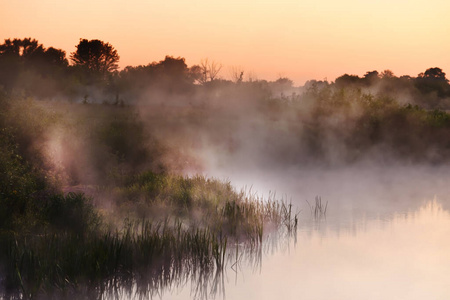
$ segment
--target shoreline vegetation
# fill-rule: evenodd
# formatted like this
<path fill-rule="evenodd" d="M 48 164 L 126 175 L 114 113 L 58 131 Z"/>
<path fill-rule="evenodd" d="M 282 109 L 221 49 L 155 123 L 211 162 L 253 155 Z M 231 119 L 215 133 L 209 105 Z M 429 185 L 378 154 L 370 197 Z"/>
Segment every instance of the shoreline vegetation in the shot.
<path fill-rule="evenodd" d="M 278 232 L 293 233 L 296 228 L 298 219 L 287 202 L 260 198 L 250 192 L 236 192 L 230 183 L 197 175 L 189 177 L 169 171 L 159 164 L 152 163 L 161 154 L 159 149 L 135 149 L 144 141 L 133 138 L 134 146 L 126 147 L 125 151 L 139 151 L 141 156 L 152 158 L 148 168 L 155 171 L 131 168 L 135 162 L 122 158 L 136 154 L 123 153 L 119 158 L 116 148 L 102 147 L 96 143 L 110 142 L 110 136 L 99 139 L 97 134 L 86 136 L 86 131 L 105 133 L 103 126 L 107 123 L 107 134 L 126 139 L 130 132 L 122 130 L 130 120 L 120 111 L 112 110 L 107 119 L 83 124 L 92 130 L 82 129 L 70 122 L 80 119 L 65 120 L 57 113 L 43 109 L 48 103 L 28 99 L 11 101 L 5 96 L 2 100 L 1 174 L 3 183 L 1 187 L 0 274 L 2 297 L 14 299 L 34 299 L 94 297 L 98 298 L 115 295 L 136 289 L 143 295 L 159 292 L 181 282 L 195 278 L 203 282 L 218 278 L 227 263 L 227 248 L 238 249 L 238 244 L 245 243 L 244 252 L 256 252 L 261 250 L 265 235 Z M 96 167 L 87 171 L 95 174 L 81 180 L 65 161 L 54 160 L 58 154 L 47 149 L 54 143 L 46 133 L 56 128 L 73 138 L 80 133 L 86 140 L 76 142 L 88 146 L 80 157 L 70 157 L 83 166 L 83 158 L 89 160 L 99 157 L 107 157 L 109 168 Z M 110 119 L 119 133 L 110 131 Z M 122 140 L 113 145 L 121 148 Z M 66 104 L 71 107 L 84 104 Z M 84 117 L 86 112 L 83 107 L 81 113 Z M 118 126 L 115 122 L 125 122 Z"/>
<path fill-rule="evenodd" d="M 256 164 L 262 170 L 294 168 L 335 168 L 366 163 L 381 165 L 406 164 L 447 165 L 450 157 L 450 87 L 444 73 L 438 68 L 430 68 L 415 78 L 371 71 L 363 77 L 345 74 L 332 82 L 312 80 L 297 89 L 287 77 L 271 82 L 243 78 L 243 71 L 232 80 L 219 79 L 219 64 L 206 61 L 197 66 L 188 67 L 182 58 L 167 57 L 162 61 L 118 71 L 115 60 L 110 66 L 99 68 L 106 50 L 114 53 L 112 45 L 98 41 L 81 40 L 70 66 L 64 51 L 43 46 L 30 39 L 14 39 L 0 45 L 0 297 L 7 299 L 100 298 L 133 292 L 137 295 L 154 295 L 190 280 L 197 282 L 197 294 L 204 293 L 203 285 L 213 289 L 220 287 L 221 273 L 227 265 L 233 268 L 243 253 L 259 257 L 269 234 L 292 236 L 297 228 L 299 214 L 287 199 L 262 199 L 249 191 L 236 192 L 231 183 L 202 175 L 205 169 L 230 165 L 249 168 Z M 318 197 L 310 205 L 311 215 L 319 219 L 329 210 L 328 203 Z M 87 56 L 83 49 L 90 49 L 99 55 Z"/>

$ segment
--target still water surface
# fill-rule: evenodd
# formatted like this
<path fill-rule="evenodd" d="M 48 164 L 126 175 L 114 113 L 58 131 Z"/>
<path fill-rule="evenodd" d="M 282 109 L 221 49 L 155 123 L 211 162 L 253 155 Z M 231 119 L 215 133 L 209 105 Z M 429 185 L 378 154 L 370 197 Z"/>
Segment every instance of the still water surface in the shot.
<path fill-rule="evenodd" d="M 292 237 L 269 235 L 261 251 L 247 253 L 239 246 L 229 246 L 229 260 L 225 271 L 216 278 L 203 282 L 187 280 L 184 284 L 173 287 L 153 297 L 159 299 L 190 299 L 194 298 L 225 299 L 405 299 L 450 299 L 450 224 L 448 170 L 405 168 L 392 170 L 356 170 L 284 173 L 284 177 L 241 173 L 237 176 L 231 172 L 224 175 L 232 181 L 242 182 L 251 178 L 256 184 L 258 190 L 263 194 L 267 193 L 271 185 L 286 192 L 287 197 L 301 211 L 299 227 Z M 322 201 L 329 201 L 327 217 L 318 219 L 311 216 L 306 200 L 312 201 L 314 193 L 322 195 Z"/>
<path fill-rule="evenodd" d="M 443 209 L 438 199 L 431 199 L 415 211 L 408 211 L 378 218 L 360 220 L 348 228 L 336 227 L 329 220 L 312 221 L 310 227 L 299 228 L 296 237 L 286 244 L 281 242 L 273 251 L 264 251 L 259 265 L 242 261 L 236 273 L 230 267 L 225 273 L 220 288 L 214 292 L 212 288 L 204 292 L 202 296 L 219 299 L 353 299 L 450 299 L 450 213 Z M 183 288 L 164 295 L 162 299 L 191 299 L 195 294 L 192 285 L 188 284 Z"/>

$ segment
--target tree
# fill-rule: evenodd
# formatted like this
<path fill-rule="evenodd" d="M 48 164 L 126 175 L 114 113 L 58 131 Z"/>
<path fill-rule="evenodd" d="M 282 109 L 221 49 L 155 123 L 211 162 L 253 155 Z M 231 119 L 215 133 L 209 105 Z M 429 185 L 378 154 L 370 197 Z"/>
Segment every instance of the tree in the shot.
<path fill-rule="evenodd" d="M 189 77 L 192 81 L 193 82 L 197 82 L 202 83 L 203 75 L 202 68 L 198 65 L 194 65 L 190 67 L 188 73 Z"/>
<path fill-rule="evenodd" d="M 65 51 L 51 47 L 46 49 L 37 40 L 29 38 L 19 39 L 6 39 L 4 43 L 0 45 L 0 84 L 9 91 L 16 87 L 22 90 L 27 90 L 35 94 L 48 94 L 55 89 L 55 85 L 62 84 L 64 77 L 64 72 L 68 64 Z M 38 91 L 47 91 L 44 93 L 39 93 Z"/>
<path fill-rule="evenodd" d="M 200 79 L 200 83 L 206 83 L 209 79 L 209 81 L 213 81 L 217 79 L 218 74 L 222 68 L 222 64 L 218 63 L 214 61 L 209 61 L 207 57 L 206 59 L 201 59 L 200 65 L 201 73 L 202 75 Z"/>
<path fill-rule="evenodd" d="M 240 83 L 243 81 L 244 71 L 242 67 L 240 66 L 232 66 L 230 69 L 230 74 L 232 81 L 236 83 Z"/>
<path fill-rule="evenodd" d="M 68 63 L 67 58 L 66 60 L 66 55 L 65 51 L 51 47 L 50 47 L 45 50 L 43 57 L 43 60 L 47 63 L 51 65 L 62 67 L 67 67 Z"/>
<path fill-rule="evenodd" d="M 180 81 L 184 81 L 187 76 L 188 72 L 188 68 L 185 62 L 185 59 L 180 57 L 176 58 L 171 56 L 166 56 L 164 60 L 155 65 L 159 70 L 160 68 L 160 73 L 164 74 L 166 78 L 170 78 L 172 82 Z"/>
<path fill-rule="evenodd" d="M 384 79 L 389 78 L 393 78 L 394 76 L 394 75 L 393 71 L 392 71 L 388 69 L 387 69 L 383 71 L 382 71 L 380 75 L 382 79 L 383 78 Z"/>
<path fill-rule="evenodd" d="M 369 71 L 364 75 L 363 82 L 368 86 L 369 86 L 376 83 L 380 79 L 378 71 L 374 70 L 375 71 Z"/>
<path fill-rule="evenodd" d="M 190 88 L 194 81 L 190 73 L 184 58 L 180 57 L 176 58 L 172 56 L 166 56 L 165 59 L 157 63 L 149 64 L 148 69 L 152 75 L 149 79 L 150 83 L 158 86 L 158 88 L 166 90 L 168 92 L 185 92 Z"/>
<path fill-rule="evenodd" d="M 90 72 L 105 75 L 110 72 L 118 70 L 118 62 L 120 57 L 117 52 L 112 45 L 96 39 L 94 40 L 80 39 L 79 44 L 75 47 L 78 49 L 74 52 L 72 52 L 70 57 L 72 61 L 75 66 L 80 66 L 86 69 Z"/>
<path fill-rule="evenodd" d="M 446 73 L 444 73 L 442 69 L 437 67 L 433 67 L 435 68 L 430 68 L 425 71 L 425 73 L 421 73 L 417 76 L 420 78 L 430 79 L 435 80 L 446 82 L 448 83 L 448 79 L 446 77 Z"/>
<path fill-rule="evenodd" d="M 154 62 L 147 65 L 143 65 L 135 67 L 129 66 L 125 67 L 118 75 L 120 88 L 124 93 L 136 95 L 145 91 L 163 91 L 167 93 L 184 93 L 190 91 L 193 87 L 194 82 L 201 76 L 199 66 L 188 67 L 183 57 L 166 56 L 165 59 L 158 62 Z"/>
<path fill-rule="evenodd" d="M 450 96 L 450 87 L 449 82 L 445 74 L 442 69 L 436 67 L 427 69 L 424 73 L 419 74 L 415 81 L 415 86 L 424 94 L 434 93 L 440 98 L 444 98 Z"/>
<path fill-rule="evenodd" d="M 15 59 L 23 64 L 25 68 L 36 67 L 41 68 L 44 64 L 53 67 L 66 67 L 68 64 L 65 51 L 51 47 L 45 49 L 42 44 L 39 44 L 37 40 L 29 38 L 17 39 L 11 40 L 9 39 L 5 40 L 5 43 L 0 45 L 0 57 L 3 59 Z"/>
<path fill-rule="evenodd" d="M 293 81 L 290 79 L 286 77 L 279 77 L 274 83 L 274 84 L 284 88 L 292 88 L 293 86 Z"/>
<path fill-rule="evenodd" d="M 361 82 L 361 78 L 359 76 L 355 75 L 354 75 L 345 74 L 335 79 L 335 85 L 339 88 L 344 88 L 350 86 L 354 86 L 360 83 Z"/>

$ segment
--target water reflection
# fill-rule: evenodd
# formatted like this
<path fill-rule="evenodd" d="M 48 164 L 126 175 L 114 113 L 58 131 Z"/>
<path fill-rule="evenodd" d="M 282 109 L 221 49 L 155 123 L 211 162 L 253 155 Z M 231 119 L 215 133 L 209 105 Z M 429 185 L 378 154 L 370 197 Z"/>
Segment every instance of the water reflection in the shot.
<path fill-rule="evenodd" d="M 340 227 L 338 231 L 329 221 L 319 229 L 304 228 L 297 233 L 298 242 L 293 252 L 280 252 L 265 258 L 262 273 L 253 276 L 247 271 L 246 281 L 239 284 L 227 286 L 227 296 L 231 299 L 406 299 L 449 299 L 450 242 L 448 238 L 450 231 L 450 215 L 436 199 L 413 211 L 400 212 L 356 222 L 356 226 Z"/>
<path fill-rule="evenodd" d="M 160 273 L 150 272 L 147 277 L 121 275 L 120 280 L 113 278 L 101 287 L 87 288 L 75 295 L 65 295 L 78 299 L 82 297 L 93 299 L 297 299 L 450 299 L 450 230 L 450 214 L 445 205 L 444 199 L 433 199 L 418 207 L 375 214 L 356 213 L 352 217 L 335 215 L 331 209 L 326 216 L 318 218 L 305 213 L 301 218 L 298 229 L 290 234 L 285 231 L 268 232 L 263 243 L 257 246 L 245 244 L 232 244 L 227 247 L 226 262 L 224 269 L 210 268 L 160 268 Z"/>
<path fill-rule="evenodd" d="M 97 294 L 97 298 L 112 299 L 223 299 L 230 299 L 227 294 L 228 289 L 233 286 L 239 286 L 245 283 L 247 276 L 264 273 L 263 262 L 266 257 L 272 256 L 278 253 L 286 253 L 296 241 L 296 232 L 289 233 L 283 230 L 277 232 L 272 232 L 266 236 L 263 243 L 255 246 L 244 243 L 237 243 L 229 246 L 226 256 L 226 262 L 223 269 L 212 268 L 208 269 L 200 268 L 198 272 L 181 272 L 168 277 L 161 276 L 159 285 L 149 284 L 155 281 L 139 280 L 133 280 L 132 284 L 123 285 L 119 288 L 111 286 L 103 290 L 103 293 Z"/>
<path fill-rule="evenodd" d="M 415 209 L 374 216 L 367 216 L 343 223 L 329 217 L 318 219 L 312 218 L 291 235 L 270 234 L 261 246 L 251 248 L 239 243 L 228 248 L 226 266 L 224 270 L 202 276 L 186 277 L 177 283 L 159 290 L 149 289 L 144 293 L 136 292 L 143 289 L 136 283 L 133 288 L 134 295 L 129 292 L 122 295 L 122 299 L 139 299 L 156 297 L 163 299 L 348 299 L 449 299 L 450 241 L 450 214 L 438 200 L 434 199 Z"/>

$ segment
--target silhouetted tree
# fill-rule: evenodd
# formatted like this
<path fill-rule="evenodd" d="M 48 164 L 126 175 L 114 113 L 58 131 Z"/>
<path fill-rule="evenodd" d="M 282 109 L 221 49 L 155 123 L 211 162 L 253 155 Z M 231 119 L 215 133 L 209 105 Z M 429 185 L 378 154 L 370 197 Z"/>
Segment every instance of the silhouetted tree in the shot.
<path fill-rule="evenodd" d="M 208 57 L 207 59 L 202 59 L 200 63 L 200 67 L 202 76 L 200 79 L 200 83 L 205 83 L 208 81 L 212 81 L 216 80 L 219 73 L 223 65 L 214 61 L 209 61 Z"/>
<path fill-rule="evenodd" d="M 126 94 L 131 98 L 135 98 L 140 93 L 154 91 L 162 91 L 170 93 L 180 93 L 189 92 L 193 86 L 194 82 L 198 79 L 200 70 L 198 66 L 193 66 L 192 68 L 188 68 L 184 58 L 180 57 L 166 56 L 165 59 L 158 62 L 154 62 L 144 66 L 138 66 L 136 67 L 128 66 L 119 73 L 119 83 L 121 91 Z"/>
<path fill-rule="evenodd" d="M 240 66 L 232 66 L 229 71 L 232 81 L 236 83 L 240 83 L 243 81 L 244 71 L 242 67 Z"/>
<path fill-rule="evenodd" d="M 317 92 L 329 86 L 329 85 L 328 81 L 320 81 L 316 80 L 312 79 L 314 80 L 309 80 L 305 82 L 304 86 L 304 90 L 310 92 Z"/>
<path fill-rule="evenodd" d="M 189 76 L 192 80 L 192 82 L 197 82 L 201 83 L 202 81 L 203 75 L 202 68 L 198 65 L 194 65 L 189 68 Z"/>
<path fill-rule="evenodd" d="M 42 44 L 39 44 L 37 40 L 29 38 L 24 39 L 6 39 L 4 43 L 0 45 L 0 85 L 3 85 L 9 92 L 16 86 L 21 90 L 31 92 L 37 92 L 42 95 L 47 95 L 59 85 L 61 85 L 64 78 L 63 74 L 68 64 L 64 50 L 57 49 L 52 47 L 45 49 Z M 37 91 L 44 92 L 43 94 Z"/>
<path fill-rule="evenodd" d="M 65 51 L 51 47 L 46 50 L 41 43 L 40 45 L 37 40 L 29 38 L 25 39 L 15 39 L 13 40 L 7 39 L 4 44 L 0 45 L 0 58 L 4 60 L 15 60 L 18 64 L 19 62 L 27 68 L 37 64 L 41 67 L 43 63 L 52 66 L 66 67 L 68 64 L 66 57 Z"/>
<path fill-rule="evenodd" d="M 341 76 L 337 78 L 336 77 L 335 84 L 338 88 L 343 88 L 348 86 L 355 85 L 360 83 L 361 79 L 360 77 L 356 75 L 351 75 L 345 74 Z"/>
<path fill-rule="evenodd" d="M 43 59 L 45 63 L 55 66 L 63 67 L 67 67 L 68 66 L 68 62 L 66 58 L 66 55 L 65 51 L 51 47 L 50 47 L 45 50 L 45 51 L 43 55 Z"/>
<path fill-rule="evenodd" d="M 448 83 L 448 79 L 446 77 L 446 73 L 444 73 L 442 69 L 437 67 L 433 67 L 435 68 L 430 68 L 425 71 L 425 73 L 421 73 L 417 76 L 420 78 L 430 79 L 435 80 L 446 82 Z"/>
<path fill-rule="evenodd" d="M 366 85 L 370 86 L 370 85 L 374 84 L 380 79 L 378 71 L 374 70 L 375 71 L 369 71 L 365 74 L 363 79 L 365 84 Z"/>
<path fill-rule="evenodd" d="M 116 71 L 118 68 L 119 55 L 112 45 L 96 39 L 94 40 L 81 39 L 78 45 L 76 46 L 77 50 L 72 53 L 70 57 L 75 66 L 80 66 L 86 69 L 90 72 L 105 75 L 109 72 Z"/>
<path fill-rule="evenodd" d="M 442 98 L 450 96 L 450 89 L 449 82 L 445 74 L 442 69 L 436 67 L 427 69 L 424 73 L 419 74 L 415 81 L 415 86 L 424 94 L 435 94 L 438 98 Z M 438 104 L 436 99 L 434 99 L 434 107 Z"/>
<path fill-rule="evenodd" d="M 184 58 L 179 57 L 175 58 L 171 56 L 166 56 L 164 60 L 159 62 L 159 63 L 155 66 L 161 70 L 159 70 L 160 74 L 164 74 L 164 76 L 168 79 L 170 78 L 171 81 L 185 80 L 188 73 L 188 68 Z"/>
<path fill-rule="evenodd" d="M 0 83 L 7 91 L 11 90 L 22 68 L 21 47 L 22 41 L 17 39 L 12 40 L 7 38 L 4 43 L 0 47 Z"/>
<path fill-rule="evenodd" d="M 385 79 L 386 78 L 393 78 L 394 76 L 394 75 L 393 71 L 392 71 L 388 69 L 385 70 L 380 73 L 381 78 Z"/>
<path fill-rule="evenodd" d="M 290 79 L 285 77 L 281 77 L 277 79 L 274 83 L 276 84 L 287 88 L 291 88 L 293 85 L 293 81 Z"/>
<path fill-rule="evenodd" d="M 29 58 L 40 54 L 44 52 L 43 45 L 39 44 L 37 40 L 29 38 L 23 39 L 6 39 L 4 44 L 0 45 L 0 55 L 7 55 L 20 57 L 25 58 Z"/>

